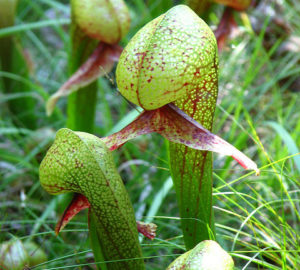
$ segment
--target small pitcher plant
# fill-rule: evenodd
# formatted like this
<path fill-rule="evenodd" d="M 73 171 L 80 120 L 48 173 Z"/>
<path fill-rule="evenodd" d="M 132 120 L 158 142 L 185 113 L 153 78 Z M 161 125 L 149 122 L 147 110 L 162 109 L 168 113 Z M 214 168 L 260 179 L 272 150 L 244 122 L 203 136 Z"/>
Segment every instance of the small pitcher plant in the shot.
<path fill-rule="evenodd" d="M 62 220 L 56 230 L 58 232 L 65 223 L 70 220 L 70 215 L 72 216 L 87 206 L 86 199 L 90 207 L 90 215 L 94 216 L 96 230 L 98 235 L 99 243 L 103 256 L 106 261 L 120 260 L 125 260 L 108 264 L 108 269 L 144 269 L 141 250 L 139 243 L 136 223 L 133 208 L 122 181 L 117 171 L 111 154 L 104 142 L 93 135 L 81 132 L 74 132 L 68 129 L 61 129 L 56 136 L 55 142 L 49 150 L 40 167 L 40 181 L 45 190 L 52 194 L 57 194 L 69 192 L 74 192 L 82 196 L 75 195 L 74 199 L 66 211 Z"/>
<path fill-rule="evenodd" d="M 167 270 L 192 270 L 196 269 L 207 270 L 230 270 L 234 269 L 234 264 L 233 260 L 229 254 L 219 246 L 219 244 L 214 241 L 210 240 L 205 240 L 200 243 L 191 250 L 183 254 L 175 260 L 168 266 Z"/>

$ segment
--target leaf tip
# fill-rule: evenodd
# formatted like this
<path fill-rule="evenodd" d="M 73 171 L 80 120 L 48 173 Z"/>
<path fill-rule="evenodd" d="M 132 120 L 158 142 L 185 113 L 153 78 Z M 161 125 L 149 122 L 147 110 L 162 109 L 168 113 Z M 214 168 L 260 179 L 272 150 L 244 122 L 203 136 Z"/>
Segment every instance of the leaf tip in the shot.
<path fill-rule="evenodd" d="M 55 234 L 58 235 L 60 231 L 64 228 L 73 217 L 82 210 L 90 207 L 90 205 L 86 197 L 85 196 L 81 194 L 75 193 L 73 198 L 69 205 L 58 222 L 55 228 Z"/>
<path fill-rule="evenodd" d="M 258 168 L 256 163 L 244 154 L 237 149 L 236 148 L 232 148 L 232 150 L 231 157 L 237 161 L 244 169 L 249 170 L 254 170 L 256 174 L 256 176 L 260 175 L 260 171 Z"/>
<path fill-rule="evenodd" d="M 56 224 L 55 228 L 54 232 L 55 230 L 55 234 L 57 237 L 59 233 L 62 228 L 61 225 L 61 221 L 60 221 Z"/>
<path fill-rule="evenodd" d="M 55 94 L 53 95 L 49 98 L 49 99 L 46 104 L 46 114 L 48 117 L 52 115 L 50 114 L 52 114 L 56 104 L 59 97 Z"/>

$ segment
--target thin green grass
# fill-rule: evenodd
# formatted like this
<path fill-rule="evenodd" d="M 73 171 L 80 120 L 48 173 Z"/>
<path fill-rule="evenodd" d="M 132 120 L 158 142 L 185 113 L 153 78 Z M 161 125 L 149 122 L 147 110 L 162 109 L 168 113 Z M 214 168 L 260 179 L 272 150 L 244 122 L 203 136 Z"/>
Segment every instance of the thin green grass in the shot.
<path fill-rule="evenodd" d="M 19 25 L 8 27 L 0 30 L 0 38 L 1 38 L 19 33 L 25 31 L 42 28 L 55 25 L 63 25 L 71 23 L 69 19 L 63 19 L 57 20 L 59 19 L 55 19 L 53 20 L 48 20 L 31 23 L 30 23 Z"/>

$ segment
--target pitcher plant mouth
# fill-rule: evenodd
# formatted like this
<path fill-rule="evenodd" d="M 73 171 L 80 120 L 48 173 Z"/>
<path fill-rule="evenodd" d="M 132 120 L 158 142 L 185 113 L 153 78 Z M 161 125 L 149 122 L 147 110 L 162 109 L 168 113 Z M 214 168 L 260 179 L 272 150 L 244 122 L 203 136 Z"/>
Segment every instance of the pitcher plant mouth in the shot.
<path fill-rule="evenodd" d="M 133 139 L 141 135 L 154 132 L 161 135 L 170 141 L 176 143 L 183 144 L 191 148 L 199 150 L 215 152 L 224 155 L 230 156 L 236 160 L 244 169 L 256 171 L 255 172 L 258 176 L 260 172 L 256 164 L 244 154 L 227 142 L 203 127 L 203 126 L 185 113 L 172 103 L 170 103 L 156 110 L 144 111 L 131 123 L 120 131 L 101 139 L 111 151 L 117 149 L 129 140 Z"/>

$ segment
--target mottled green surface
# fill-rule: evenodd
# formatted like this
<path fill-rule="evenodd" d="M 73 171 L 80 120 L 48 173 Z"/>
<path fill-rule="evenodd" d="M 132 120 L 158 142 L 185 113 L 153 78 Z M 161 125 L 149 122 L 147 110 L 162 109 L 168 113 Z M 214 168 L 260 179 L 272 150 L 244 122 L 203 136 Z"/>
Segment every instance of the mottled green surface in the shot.
<path fill-rule="evenodd" d="M 129 100 L 147 110 L 153 110 L 189 94 L 195 87 L 195 81 L 199 78 L 203 78 L 208 73 L 215 58 L 214 54 L 204 53 L 215 49 L 215 41 L 210 29 L 191 9 L 184 5 L 180 5 L 171 9 L 167 12 L 149 23 L 138 32 L 131 40 L 123 51 L 120 58 L 116 73 L 117 82 L 120 92 Z"/>
<path fill-rule="evenodd" d="M 122 94 L 132 102 L 148 110 L 155 109 L 173 101 L 181 109 L 203 125 L 206 129 L 211 130 L 216 102 L 218 86 L 218 67 L 217 46 L 215 38 L 209 27 L 187 6 L 180 5 L 173 8 L 148 24 L 136 34 L 124 50 L 117 68 L 117 83 Z M 193 247 L 202 240 L 210 239 L 213 234 L 212 191 L 212 153 L 194 150 L 182 145 L 170 143 L 170 158 L 171 172 L 175 187 L 179 205 L 185 242 L 188 249 Z"/>
<path fill-rule="evenodd" d="M 205 240 L 199 244 L 191 250 L 183 254 L 170 264 L 167 270 L 232 270 L 234 267 L 234 263 L 230 255 L 223 249 L 221 247 L 217 242 L 210 240 Z"/>
<path fill-rule="evenodd" d="M 72 0 L 72 4 L 76 21 L 83 31 L 89 36 L 103 42 L 110 44 L 115 44 L 119 42 L 127 33 L 129 29 L 130 23 L 130 18 L 128 9 L 126 5 L 123 0 L 92 0 L 94 1 L 86 0 Z"/>
<path fill-rule="evenodd" d="M 97 229 L 103 253 L 106 260 L 118 260 L 143 257 L 141 251 L 138 240 L 138 233 L 136 227 L 136 223 L 132 206 L 126 190 L 120 177 L 116 170 L 111 153 L 100 139 L 92 135 L 81 132 L 74 132 L 68 129 L 62 129 L 58 131 L 55 141 L 42 162 L 40 168 L 40 181 L 45 190 L 52 194 L 57 194 L 69 192 L 75 192 L 83 194 L 88 200 L 91 205 L 91 210 L 95 215 L 97 219 Z M 108 264 L 108 269 L 143 269 L 144 265 L 143 260 L 129 260 L 125 262 L 113 263 Z"/>

